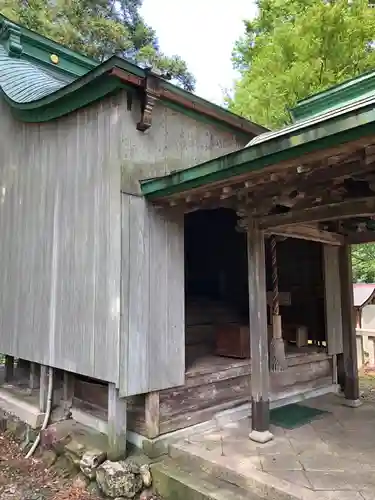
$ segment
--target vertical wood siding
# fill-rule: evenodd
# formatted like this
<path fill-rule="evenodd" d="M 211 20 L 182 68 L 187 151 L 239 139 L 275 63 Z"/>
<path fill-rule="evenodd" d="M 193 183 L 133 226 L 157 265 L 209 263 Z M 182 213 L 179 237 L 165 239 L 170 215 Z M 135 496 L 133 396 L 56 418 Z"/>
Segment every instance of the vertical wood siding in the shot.
<path fill-rule="evenodd" d="M 181 169 L 237 149 L 245 144 L 232 134 L 194 120 L 159 104 L 154 108 L 152 128 L 144 134 L 135 129 L 140 115 L 139 101 L 134 101 L 132 111 L 128 111 L 126 94 L 124 92 L 71 115 L 45 124 L 23 124 L 13 119 L 7 104 L 0 100 L 0 352 L 75 372 L 121 385 L 123 394 L 159 389 L 183 382 L 183 279 L 182 222 L 159 218 L 139 197 L 123 198 L 123 218 L 121 222 L 121 189 L 127 193 L 139 195 L 139 179 L 163 175 L 172 170 Z M 123 323 L 129 325 L 129 332 L 124 328 L 120 334 L 120 279 L 122 271 Z M 134 262 L 135 271 L 127 271 L 127 266 Z M 121 271 L 121 231 L 123 263 Z M 123 245 L 129 245 L 129 256 Z"/>
<path fill-rule="evenodd" d="M 86 110 L 58 121 L 41 125 L 23 125 L 13 120 L 6 105 L 0 100 L 0 140 L 1 144 L 0 179 L 0 352 L 118 383 L 119 311 L 120 289 L 120 176 L 119 161 L 112 163 L 111 138 L 108 132 L 110 115 L 103 106 Z"/>
<path fill-rule="evenodd" d="M 339 266 L 339 247 L 328 245 L 324 245 L 324 271 L 325 293 L 326 334 L 327 335 L 328 353 L 331 355 L 338 354 L 343 352 L 343 338 L 342 325 L 341 302 L 341 288 Z"/>
<path fill-rule="evenodd" d="M 184 277 L 184 221 L 182 213 L 164 212 L 157 210 L 140 197 L 122 194 L 122 299 L 120 385 L 120 395 L 127 396 L 173 387 L 184 383 L 185 365 Z"/>

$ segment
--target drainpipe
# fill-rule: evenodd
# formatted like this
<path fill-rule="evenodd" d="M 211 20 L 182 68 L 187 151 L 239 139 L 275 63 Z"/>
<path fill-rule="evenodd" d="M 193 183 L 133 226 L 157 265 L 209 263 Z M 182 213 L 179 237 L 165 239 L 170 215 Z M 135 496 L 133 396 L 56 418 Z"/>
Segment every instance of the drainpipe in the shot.
<path fill-rule="evenodd" d="M 34 443 L 27 454 L 25 458 L 30 458 L 36 450 L 40 442 L 41 434 L 47 427 L 50 419 L 52 407 L 53 391 L 53 378 L 54 372 L 53 368 L 49 367 L 48 372 L 48 385 L 47 400 L 47 404 L 45 416 L 41 429 Z"/>

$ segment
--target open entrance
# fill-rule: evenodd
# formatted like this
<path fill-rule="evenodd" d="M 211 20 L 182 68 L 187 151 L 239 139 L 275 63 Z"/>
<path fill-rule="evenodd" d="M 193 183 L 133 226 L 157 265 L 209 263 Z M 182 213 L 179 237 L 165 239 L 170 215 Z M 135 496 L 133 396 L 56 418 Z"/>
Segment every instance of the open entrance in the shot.
<path fill-rule="evenodd" d="M 210 361 L 221 366 L 225 363 L 224 357 L 229 365 L 236 359 L 249 359 L 248 271 L 246 234 L 237 230 L 238 218 L 234 210 L 221 208 L 212 210 L 199 210 L 185 215 L 185 247 L 186 321 L 185 337 L 186 343 L 186 365 L 187 371 L 197 364 L 204 366 Z M 314 352 L 326 349 L 325 311 L 323 267 L 323 249 L 321 243 L 291 238 L 276 241 L 278 282 L 283 337 L 285 341 L 287 355 L 292 355 Z M 272 269 L 270 240 L 266 238 L 266 272 L 268 312 L 268 324 L 271 325 L 272 311 Z"/>

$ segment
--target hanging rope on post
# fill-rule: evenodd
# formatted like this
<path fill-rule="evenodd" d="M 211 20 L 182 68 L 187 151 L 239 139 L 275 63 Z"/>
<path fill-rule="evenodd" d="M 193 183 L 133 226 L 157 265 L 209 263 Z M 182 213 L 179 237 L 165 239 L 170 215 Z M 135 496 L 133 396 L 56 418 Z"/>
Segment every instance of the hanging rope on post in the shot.
<path fill-rule="evenodd" d="M 270 348 L 270 363 L 271 371 L 275 372 L 279 371 L 283 371 L 286 367 L 285 347 L 282 335 L 281 317 L 279 313 L 279 289 L 278 276 L 277 261 L 276 242 L 276 238 L 273 234 L 270 238 L 271 253 L 272 273 L 272 331 L 273 333 Z"/>
<path fill-rule="evenodd" d="M 278 277 L 277 261 L 276 246 L 276 240 L 275 236 L 271 236 L 270 240 L 271 246 L 271 250 L 272 272 L 272 293 L 273 291 L 272 300 L 272 312 L 273 316 L 279 316 L 279 300 Z"/>

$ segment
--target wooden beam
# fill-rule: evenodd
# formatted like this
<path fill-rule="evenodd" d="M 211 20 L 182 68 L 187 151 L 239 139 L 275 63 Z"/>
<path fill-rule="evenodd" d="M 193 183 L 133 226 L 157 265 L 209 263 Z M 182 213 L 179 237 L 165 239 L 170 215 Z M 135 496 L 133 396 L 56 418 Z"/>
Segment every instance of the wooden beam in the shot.
<path fill-rule="evenodd" d="M 305 209 L 297 211 L 292 210 L 285 213 L 265 216 L 258 219 L 259 227 L 264 230 L 283 226 L 305 223 L 310 223 L 322 221 L 346 219 L 354 217 L 374 216 L 375 212 L 375 196 L 363 198 L 353 199 Z"/>
<path fill-rule="evenodd" d="M 274 438 L 269 430 L 269 389 L 270 383 L 268 351 L 267 306 L 265 267 L 265 253 L 264 234 L 250 218 L 247 225 L 248 269 L 249 307 L 250 340 L 251 354 L 251 388 L 252 410 L 252 430 L 249 437 L 255 441 L 264 443 Z"/>
<path fill-rule="evenodd" d="M 344 392 L 347 406 L 356 407 L 360 405 L 359 378 L 358 371 L 355 316 L 353 300 L 352 265 L 351 260 L 351 250 L 349 245 L 345 245 L 339 248 L 339 266 L 341 282 L 341 306 L 342 318 L 343 340 L 343 365 L 345 374 L 344 381 Z"/>
<path fill-rule="evenodd" d="M 147 437 L 149 438 L 153 438 L 157 437 L 160 433 L 160 428 L 159 430 L 160 423 L 159 392 L 152 392 L 145 395 L 145 418 Z"/>
<path fill-rule="evenodd" d="M 294 170 L 286 172 L 284 180 L 278 179 L 265 184 L 261 184 L 259 189 L 257 185 L 241 189 L 241 193 L 249 192 L 251 196 L 249 202 L 252 207 L 264 203 L 265 198 L 276 197 L 292 191 L 304 192 L 321 187 L 334 180 L 347 178 L 352 174 L 364 174 L 374 169 L 374 165 L 366 165 L 363 161 L 363 154 L 361 162 L 359 154 L 357 159 L 331 166 L 319 164 L 311 166 L 311 170 L 307 173 L 303 173 L 299 174 Z"/>
<path fill-rule="evenodd" d="M 362 231 L 364 232 L 359 232 L 347 235 L 345 238 L 346 243 L 349 244 L 363 244 L 375 242 L 375 231 Z"/>
<path fill-rule="evenodd" d="M 267 231 L 266 234 L 273 234 L 277 236 L 282 236 L 306 240 L 319 242 L 325 244 L 339 246 L 344 244 L 345 238 L 341 235 L 336 233 L 332 233 L 328 231 L 322 230 L 315 226 L 303 224 L 299 225 L 291 226 L 292 227 L 286 226 L 273 228 L 271 231 Z M 375 232 L 374 237 L 375 239 Z"/>
<path fill-rule="evenodd" d="M 118 460 L 126 456 L 127 420 L 127 400 L 119 397 L 119 392 L 114 383 L 109 383 L 108 386 L 108 459 L 114 461 Z"/>

